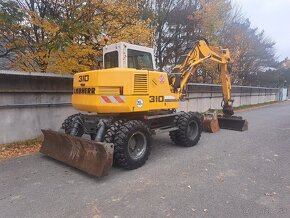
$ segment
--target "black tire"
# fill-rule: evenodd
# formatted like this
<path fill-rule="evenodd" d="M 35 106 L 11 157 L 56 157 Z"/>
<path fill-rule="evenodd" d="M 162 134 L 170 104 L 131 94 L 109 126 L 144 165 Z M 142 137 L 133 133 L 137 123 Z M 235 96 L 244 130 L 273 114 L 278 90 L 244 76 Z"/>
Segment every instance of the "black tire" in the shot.
<path fill-rule="evenodd" d="M 200 117 L 199 113 L 191 112 L 187 112 L 189 113 L 182 113 L 181 115 L 176 122 L 176 126 L 177 125 L 179 129 L 175 131 L 172 131 L 175 133 L 169 133 L 173 136 L 170 136 L 173 141 L 177 144 L 186 147 L 191 147 L 197 144 L 200 139 L 202 130 L 202 126 Z"/>
<path fill-rule="evenodd" d="M 149 128 L 142 121 L 136 120 L 131 120 L 126 122 L 120 127 L 115 136 L 114 141 L 114 157 L 115 161 L 120 167 L 131 170 L 138 168 L 145 164 L 150 154 L 151 148 L 151 136 Z M 134 148 L 130 147 L 133 143 Z"/>
<path fill-rule="evenodd" d="M 178 131 L 170 131 L 169 134 L 170 138 L 175 144 L 179 144 L 178 133 Z M 174 122 L 176 126 L 179 125 L 177 124 L 179 119 L 185 112 L 182 111 L 182 113 L 175 116 Z"/>
<path fill-rule="evenodd" d="M 114 141 L 115 136 L 120 127 L 125 123 L 123 122 L 126 122 L 125 118 L 124 120 L 118 120 L 112 123 L 109 128 L 108 128 L 104 137 L 104 142 L 113 143 Z"/>
<path fill-rule="evenodd" d="M 117 132 L 120 128 L 126 121 L 125 119 L 121 120 L 118 120 L 112 123 L 109 128 L 108 128 L 104 137 L 104 142 L 110 143 L 114 143 L 114 140 Z M 116 157 L 115 159 L 116 155 L 114 153 L 113 158 L 113 165 L 118 165 L 117 162 Z"/>
<path fill-rule="evenodd" d="M 200 122 L 201 134 L 203 130 L 203 124 L 202 126 L 203 121 L 203 117 L 201 113 L 189 111 L 188 113 L 192 114 L 194 116 L 198 117 L 198 118 Z"/>
<path fill-rule="evenodd" d="M 64 130 L 66 134 L 70 134 L 72 127 L 73 120 L 75 117 L 80 115 L 80 112 L 79 114 L 75 114 L 71 115 L 64 120 L 62 124 L 61 129 L 63 129 Z"/>

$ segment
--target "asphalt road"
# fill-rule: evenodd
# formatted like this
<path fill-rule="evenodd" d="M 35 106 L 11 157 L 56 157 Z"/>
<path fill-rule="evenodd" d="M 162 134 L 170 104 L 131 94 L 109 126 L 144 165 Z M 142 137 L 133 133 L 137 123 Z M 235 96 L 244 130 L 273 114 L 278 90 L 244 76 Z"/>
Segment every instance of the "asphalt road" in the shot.
<path fill-rule="evenodd" d="M 190 148 L 184 148 L 173 145 L 166 134 L 154 137 L 155 142 L 150 158 L 144 166 L 134 171 L 129 171 L 113 168 L 110 172 L 109 176 L 101 178 L 93 178 L 79 171 L 39 154 L 31 155 L 11 160 L 0 162 L 0 217 L 127 217 L 251 217 L 290 217 L 290 102 L 239 113 L 249 120 L 249 132 L 239 132 L 223 130 L 215 134 L 203 133 L 202 138 L 197 146 Z"/>

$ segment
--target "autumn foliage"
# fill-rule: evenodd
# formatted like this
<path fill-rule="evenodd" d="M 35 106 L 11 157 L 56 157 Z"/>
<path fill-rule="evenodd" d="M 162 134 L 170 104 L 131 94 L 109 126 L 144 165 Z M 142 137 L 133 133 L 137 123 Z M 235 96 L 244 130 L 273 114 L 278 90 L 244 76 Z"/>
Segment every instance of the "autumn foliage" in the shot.
<path fill-rule="evenodd" d="M 1 12 L 0 21 L 0 32 L 3 38 L 2 43 L 5 47 L 6 53 L 12 52 L 15 54 L 10 59 L 12 68 L 25 71 L 55 72 L 58 73 L 73 73 L 93 69 L 96 65 L 96 57 L 100 55 L 104 42 L 103 38 L 104 34 L 108 34 L 111 38 L 111 42 L 124 41 L 146 45 L 149 45 L 152 39 L 152 35 L 149 25 L 149 20 L 140 19 L 139 6 L 139 1 L 105 0 L 93 0 L 89 1 L 75 0 L 54 0 L 24 1 L 18 0 L 16 1 L 0 1 Z"/>
<path fill-rule="evenodd" d="M 207 39 L 211 45 L 220 46 L 231 49 L 230 50 L 233 63 L 231 67 L 232 82 L 235 84 L 245 84 L 247 80 L 248 75 L 256 74 L 262 69 L 266 69 L 276 65 L 276 61 L 274 47 L 274 43 L 265 36 L 264 32 L 250 26 L 249 20 L 243 17 L 241 11 L 228 0 L 147 0 L 144 6 L 148 16 L 153 20 L 156 27 L 154 36 L 156 52 L 156 61 L 159 69 L 170 71 L 179 58 L 183 53 L 186 47 L 190 47 L 193 41 L 202 37 Z M 216 83 L 220 82 L 217 64 L 211 63 L 207 63 L 200 66 L 196 75 L 192 80 L 193 82 Z"/>
<path fill-rule="evenodd" d="M 91 0 L 87 1 L 81 0 L 0 0 L 0 57 L 8 59 L 13 69 L 28 71 L 63 73 L 73 73 L 97 68 L 97 60 L 101 55 L 101 50 L 105 43 L 103 39 L 104 35 L 108 35 L 111 43 L 122 41 L 154 47 L 156 52 L 155 56 L 157 65 L 160 70 L 170 71 L 186 48 L 190 46 L 194 40 L 204 37 L 213 45 L 221 45 L 230 49 L 233 61 L 231 68 L 232 82 L 238 84 L 246 84 L 252 76 L 264 69 L 277 66 L 273 42 L 266 37 L 264 32 L 252 27 L 249 20 L 243 17 L 241 12 L 233 6 L 230 0 Z M 199 67 L 197 76 L 193 78 L 194 82 L 218 83 L 220 79 L 216 64 L 209 63 Z"/>

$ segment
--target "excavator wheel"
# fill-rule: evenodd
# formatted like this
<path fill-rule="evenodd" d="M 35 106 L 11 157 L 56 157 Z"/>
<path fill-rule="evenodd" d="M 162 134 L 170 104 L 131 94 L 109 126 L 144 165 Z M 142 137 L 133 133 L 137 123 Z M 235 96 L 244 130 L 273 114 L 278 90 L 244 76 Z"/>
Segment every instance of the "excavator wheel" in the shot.
<path fill-rule="evenodd" d="M 202 130 L 202 126 L 200 116 L 198 113 L 190 112 L 186 113 L 182 113 L 180 117 L 178 119 L 176 123 L 179 129 L 175 131 L 174 135 L 176 136 L 170 138 L 173 140 L 174 138 L 174 142 L 179 145 L 186 147 L 191 147 L 197 144 L 200 139 Z M 169 134 L 173 135 L 173 132 Z"/>
<path fill-rule="evenodd" d="M 77 116 L 81 114 L 79 113 L 77 114 L 75 114 L 71 115 L 64 120 L 62 124 L 61 129 L 63 129 L 64 130 L 66 134 L 70 134 L 72 127 L 73 119 Z"/>
<path fill-rule="evenodd" d="M 121 120 L 118 120 L 111 124 L 111 125 L 108 130 L 107 130 L 105 135 L 104 138 L 104 142 L 109 143 L 114 143 L 114 141 L 116 134 L 120 128 L 127 120 L 123 119 L 119 119 Z M 113 158 L 114 156 L 113 163 L 114 165 L 118 165 L 118 160 L 114 157 L 116 157 L 114 154 Z"/>
<path fill-rule="evenodd" d="M 141 121 L 137 120 L 131 120 L 124 123 L 117 131 L 113 141 L 114 145 L 114 160 L 120 167 L 131 170 L 138 168 L 145 164 L 150 154 L 151 148 L 151 136 L 150 131 L 146 124 Z"/>
<path fill-rule="evenodd" d="M 170 138 L 174 143 L 178 145 L 179 143 L 178 135 L 178 131 L 170 131 L 169 134 Z M 174 121 L 175 125 L 177 125 L 179 118 L 186 112 L 182 112 L 182 114 L 180 114 L 176 115 Z"/>

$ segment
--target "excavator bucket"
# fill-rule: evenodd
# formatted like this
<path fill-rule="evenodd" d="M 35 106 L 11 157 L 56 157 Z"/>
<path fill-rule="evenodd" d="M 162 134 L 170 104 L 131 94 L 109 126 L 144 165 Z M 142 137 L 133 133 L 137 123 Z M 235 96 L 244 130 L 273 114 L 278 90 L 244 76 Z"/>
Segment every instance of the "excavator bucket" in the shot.
<path fill-rule="evenodd" d="M 203 131 L 209 132 L 212 133 L 218 132 L 220 129 L 217 116 L 217 111 L 215 110 L 211 110 L 211 109 L 209 110 L 203 114 Z"/>
<path fill-rule="evenodd" d="M 220 131 L 220 129 L 219 124 L 217 119 L 205 119 L 203 122 L 203 130 L 206 132 L 214 133 Z"/>
<path fill-rule="evenodd" d="M 243 131 L 248 130 L 248 124 L 247 120 L 246 120 L 239 116 L 228 116 L 230 117 L 222 116 L 218 116 L 218 120 L 220 128 L 222 129 L 226 129 L 238 131 Z"/>
<path fill-rule="evenodd" d="M 44 140 L 40 149 L 40 152 L 47 155 L 52 158 L 74 167 L 86 172 L 89 174 L 100 177 L 108 174 L 108 172 L 112 165 L 113 161 L 113 150 L 114 152 L 113 144 L 107 143 L 102 143 L 90 140 L 61 133 L 50 130 L 42 130 L 44 136 Z"/>

